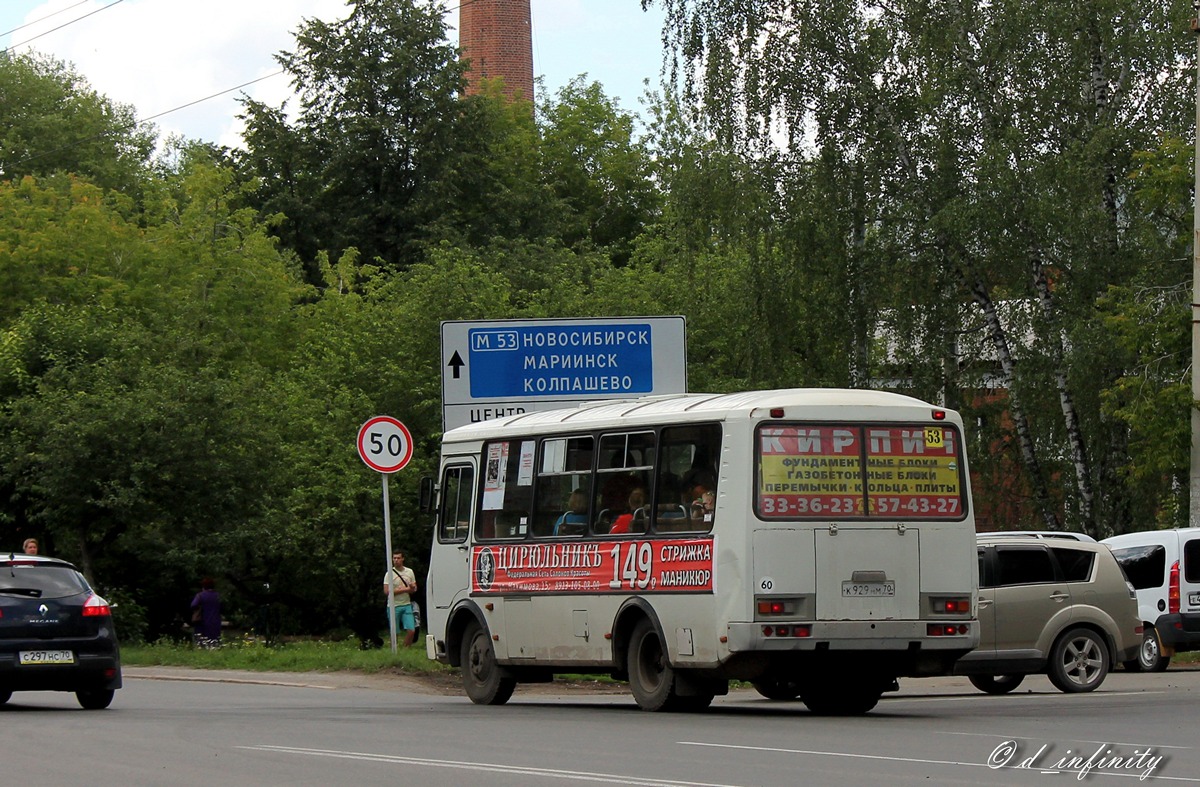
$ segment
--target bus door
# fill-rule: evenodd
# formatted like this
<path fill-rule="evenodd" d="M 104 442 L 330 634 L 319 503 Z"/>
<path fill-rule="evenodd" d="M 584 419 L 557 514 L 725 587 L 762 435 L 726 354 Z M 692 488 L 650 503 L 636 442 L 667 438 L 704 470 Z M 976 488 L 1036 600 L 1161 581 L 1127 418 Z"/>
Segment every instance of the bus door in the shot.
<path fill-rule="evenodd" d="M 426 601 L 430 608 L 431 620 L 444 621 L 450 607 L 470 592 L 470 538 L 475 502 L 477 468 L 474 456 L 450 459 L 442 469 L 437 517 L 436 543 L 431 551 L 429 570 L 425 585 Z M 445 637 L 445 632 L 431 632 L 440 639 Z"/>
<path fill-rule="evenodd" d="M 823 620 L 920 619 L 920 532 L 914 527 L 866 528 L 831 525 L 815 529 L 815 557 L 817 581 L 816 618 Z"/>

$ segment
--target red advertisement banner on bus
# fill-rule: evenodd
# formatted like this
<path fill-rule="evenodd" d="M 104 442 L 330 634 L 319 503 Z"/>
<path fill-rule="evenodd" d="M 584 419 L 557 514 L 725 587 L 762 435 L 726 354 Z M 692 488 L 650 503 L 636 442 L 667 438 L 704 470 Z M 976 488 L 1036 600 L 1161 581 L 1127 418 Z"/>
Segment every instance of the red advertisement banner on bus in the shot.
<path fill-rule="evenodd" d="M 935 519 L 962 519 L 965 515 L 965 495 L 956 430 L 943 426 L 878 426 L 823 424 L 765 427 L 759 431 L 759 514 L 766 519 L 827 518 Z"/>
<path fill-rule="evenodd" d="M 472 594 L 539 593 L 610 593 L 713 592 L 714 538 L 700 539 L 668 539 L 474 546 L 471 557 Z"/>

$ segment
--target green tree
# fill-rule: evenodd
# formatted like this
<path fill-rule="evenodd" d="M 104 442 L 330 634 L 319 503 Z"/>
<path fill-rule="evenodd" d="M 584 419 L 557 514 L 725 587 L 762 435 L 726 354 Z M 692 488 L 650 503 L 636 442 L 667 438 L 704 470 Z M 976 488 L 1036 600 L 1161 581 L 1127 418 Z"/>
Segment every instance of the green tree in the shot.
<path fill-rule="evenodd" d="M 0 111 L 0 179 L 18 180 L 23 176 L 63 172 L 85 177 L 105 189 L 117 190 L 131 197 L 136 196 L 154 148 L 156 133 L 152 127 L 138 123 L 132 106 L 117 104 L 96 93 L 73 68 L 52 58 L 34 53 L 15 55 L 0 53 L 0 95 L 5 96 Z"/>
<path fill-rule="evenodd" d="M 296 34 L 296 50 L 277 55 L 300 96 L 300 108 L 294 123 L 286 118 L 284 106 L 274 110 L 254 101 L 245 102 L 246 151 L 238 157 L 245 172 L 259 181 L 251 203 L 266 214 L 283 214 L 280 237 L 308 263 L 310 279 L 320 278 L 313 267 L 317 250 L 326 249 L 335 257 L 353 246 L 369 261 L 378 259 L 391 269 L 400 269 L 420 258 L 420 248 L 435 202 L 432 192 L 445 169 L 447 156 L 452 148 L 464 67 L 448 42 L 440 7 L 410 0 L 351 0 L 348 18 L 331 23 L 306 19 Z"/>
<path fill-rule="evenodd" d="M 724 3 L 714 0 L 664 0 L 682 105 L 701 108 L 698 121 L 721 145 L 758 157 L 784 139 L 783 152 L 794 162 L 781 172 L 779 188 L 818 157 L 838 176 L 850 216 L 827 216 L 855 265 L 844 271 L 851 315 L 874 313 L 870 379 L 904 379 L 922 396 L 960 401 L 968 411 L 998 378 L 1012 426 L 980 455 L 977 468 L 1001 458 L 1022 465 L 1030 500 L 1024 512 L 1055 528 L 1064 522 L 1093 533 L 1129 527 L 1133 507 L 1122 469 L 1128 430 L 1101 406 L 1102 392 L 1125 373 L 1110 338 L 1095 330 L 1099 299 L 1110 284 L 1127 281 L 1147 261 L 1143 217 L 1127 211 L 1133 152 L 1154 146 L 1158 133 L 1181 134 L 1190 121 L 1171 97 L 1191 94 L 1186 38 L 1174 34 L 1170 20 L 1187 18 L 1181 3 L 1110 4 Z M 987 344 L 967 342 L 977 324 Z"/>

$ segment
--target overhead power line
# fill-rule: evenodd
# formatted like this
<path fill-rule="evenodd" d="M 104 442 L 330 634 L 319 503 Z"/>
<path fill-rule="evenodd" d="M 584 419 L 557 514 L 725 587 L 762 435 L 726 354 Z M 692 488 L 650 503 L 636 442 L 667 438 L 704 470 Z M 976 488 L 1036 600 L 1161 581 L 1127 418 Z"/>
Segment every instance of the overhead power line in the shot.
<path fill-rule="evenodd" d="M 37 19 L 4 32 L 0 32 L 0 36 L 5 36 L 40 22 L 89 2 L 91 0 L 79 0 L 79 2 L 67 7 L 51 13 Z"/>
<path fill-rule="evenodd" d="M 114 2 L 86 14 L 77 18 L 13 45 L 4 50 L 6 54 L 37 39 L 75 23 L 120 4 L 124 0 L 114 0 Z"/>

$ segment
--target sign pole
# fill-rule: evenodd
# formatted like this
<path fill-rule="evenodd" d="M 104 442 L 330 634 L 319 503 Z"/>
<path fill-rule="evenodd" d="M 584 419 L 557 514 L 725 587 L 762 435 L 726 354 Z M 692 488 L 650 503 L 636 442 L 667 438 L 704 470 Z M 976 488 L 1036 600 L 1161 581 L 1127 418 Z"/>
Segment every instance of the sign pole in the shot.
<path fill-rule="evenodd" d="M 392 545 L 390 519 L 389 475 L 404 468 L 412 458 L 413 442 L 410 432 L 402 422 L 388 416 L 376 416 L 361 426 L 357 438 L 357 446 L 360 457 L 368 467 L 380 473 L 382 478 L 385 557 L 388 594 L 387 610 L 392 654 L 397 654 L 397 634 L 395 614 L 395 585 L 396 575 L 392 563 Z"/>
<path fill-rule="evenodd" d="M 383 493 L 383 514 L 385 537 L 385 562 L 387 566 L 386 572 L 389 578 L 388 611 L 391 652 L 396 655 L 398 649 L 395 613 L 395 596 L 394 592 L 395 574 L 391 561 L 392 547 L 390 520 L 389 485 L 389 475 L 381 472 Z"/>

